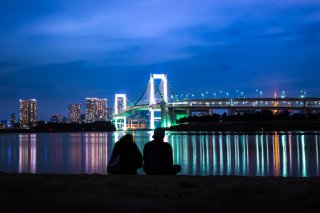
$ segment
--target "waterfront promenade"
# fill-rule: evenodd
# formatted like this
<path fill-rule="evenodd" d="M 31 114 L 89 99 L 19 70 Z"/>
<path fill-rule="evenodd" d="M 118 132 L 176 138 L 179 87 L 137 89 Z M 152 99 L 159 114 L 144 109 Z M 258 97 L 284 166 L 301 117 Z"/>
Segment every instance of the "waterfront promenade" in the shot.
<path fill-rule="evenodd" d="M 98 175 L 42 175 L 20 174 L 8 174 L 0 173 L 0 188 L 1 212 L 32 212 L 36 211 L 51 212 L 135 212 L 141 213 L 146 212 L 232 212 L 318 212 L 320 205 L 320 178 L 289 178 L 261 177 L 191 176 L 146 176 L 142 175 L 134 176 Z"/>

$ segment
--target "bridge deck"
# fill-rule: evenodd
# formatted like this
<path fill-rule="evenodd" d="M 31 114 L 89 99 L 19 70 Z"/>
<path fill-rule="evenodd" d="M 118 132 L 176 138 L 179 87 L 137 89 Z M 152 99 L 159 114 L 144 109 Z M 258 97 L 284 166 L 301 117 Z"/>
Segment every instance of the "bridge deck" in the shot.
<path fill-rule="evenodd" d="M 233 109 L 237 110 L 246 109 L 255 109 L 284 110 L 301 110 L 305 109 L 312 110 L 320 110 L 320 98 L 239 98 L 235 99 L 210 99 L 188 100 L 167 103 L 167 108 L 184 109 Z M 151 106 L 148 104 L 143 104 L 130 107 L 121 112 L 116 116 L 126 116 L 138 111 L 154 109 L 155 110 L 160 110 L 160 103 L 157 103 Z"/>

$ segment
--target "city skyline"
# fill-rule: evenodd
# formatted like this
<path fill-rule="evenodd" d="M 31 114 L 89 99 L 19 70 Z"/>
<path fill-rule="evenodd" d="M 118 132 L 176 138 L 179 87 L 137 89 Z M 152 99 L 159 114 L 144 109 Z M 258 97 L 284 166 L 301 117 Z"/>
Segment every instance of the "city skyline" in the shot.
<path fill-rule="evenodd" d="M 126 95 L 127 94 L 115 94 L 115 100 L 117 99 L 119 101 L 113 103 L 111 107 L 108 104 L 108 99 L 100 98 L 88 98 L 88 97 L 84 99 L 84 104 L 80 103 L 67 103 L 64 113 L 60 112 L 52 112 L 46 111 L 49 117 L 45 118 L 36 119 L 36 120 L 47 121 L 52 121 L 52 117 L 60 116 L 64 119 L 71 123 L 80 123 L 87 122 L 89 123 L 100 120 L 107 121 L 114 111 L 118 106 L 118 112 L 124 109 L 122 108 L 127 106 L 127 101 L 124 105 L 124 98 L 128 101 Z M 306 91 L 300 91 L 299 95 L 295 97 L 289 96 L 288 98 L 283 90 L 281 93 L 274 92 L 274 97 L 262 97 L 262 91 L 256 91 L 256 96 L 252 97 L 247 97 L 241 92 L 235 92 L 235 94 L 239 96 L 231 96 L 230 92 L 218 93 L 220 92 L 210 94 L 206 93 L 199 94 L 196 96 L 193 94 L 183 94 L 183 96 L 179 96 L 178 94 L 176 98 L 172 97 L 167 102 L 171 102 L 187 100 L 200 100 L 204 99 L 208 100 L 221 99 L 223 100 L 228 99 L 254 99 L 265 98 L 268 100 L 274 98 L 280 99 L 285 98 L 293 99 L 297 98 L 301 100 L 305 99 L 303 98 L 312 99 L 316 97 L 308 97 Z M 21 103 L 31 101 L 36 103 L 36 114 L 38 114 L 39 106 L 38 100 L 34 99 L 24 99 L 26 100 L 19 99 L 19 108 L 17 109 L 20 113 L 19 119 L 16 118 L 17 113 L 13 109 L 10 114 L 1 114 L 0 121 L 6 121 L 10 123 L 14 114 L 16 120 L 16 121 L 20 121 L 21 113 Z M 98 118 L 95 115 L 91 116 L 91 121 L 88 122 L 88 110 L 95 111 L 99 114 Z M 81 115 L 85 115 L 85 121 L 82 121 Z M 89 105 L 96 105 L 93 108 Z M 100 117 L 100 113 L 104 115 Z"/>
<path fill-rule="evenodd" d="M 121 1 L 68 1 L 50 2 L 37 0 L 27 1 L 12 0 L 0 2 L 0 99 L 2 104 L 0 116 L 8 118 L 11 113 L 18 113 L 17 106 L 20 98 L 25 99 L 34 98 L 38 100 L 39 120 L 48 120 L 53 113 L 60 113 L 67 115 L 67 105 L 71 103 L 84 103 L 85 97 L 106 97 L 109 101 L 109 106 L 113 105 L 114 93 L 125 93 L 131 102 L 137 100 L 146 86 L 150 73 L 167 73 L 169 82 L 177 94 L 210 94 L 224 92 L 236 97 L 236 90 L 245 93 L 247 97 L 258 97 L 261 90 L 264 97 L 271 97 L 276 89 L 280 93 L 284 90 L 287 97 L 298 97 L 301 90 L 314 97 L 320 97 L 319 81 L 320 29 L 320 2 L 315 0 L 254 1 L 250 0 L 240 2 L 233 0 L 212 2 L 208 0 L 197 1 L 187 0 L 184 4 L 174 1 L 143 0 L 135 2 Z"/>

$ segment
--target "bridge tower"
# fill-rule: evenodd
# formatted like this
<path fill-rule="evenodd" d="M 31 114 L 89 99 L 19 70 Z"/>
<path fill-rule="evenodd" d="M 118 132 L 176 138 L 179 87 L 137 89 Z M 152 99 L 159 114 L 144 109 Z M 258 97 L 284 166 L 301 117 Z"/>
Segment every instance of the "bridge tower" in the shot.
<path fill-rule="evenodd" d="M 155 120 L 160 119 L 161 119 L 161 126 L 163 127 L 167 127 L 167 118 L 168 116 L 166 104 L 168 103 L 168 82 L 167 75 L 165 74 L 151 74 L 150 77 L 149 83 L 150 87 L 149 96 L 149 101 L 150 121 L 150 129 L 154 129 L 155 127 Z M 161 101 L 161 109 L 157 109 L 155 106 L 157 103 L 156 97 L 156 93 L 159 93 L 161 97 L 160 99 Z M 155 88 L 156 84 L 155 85 L 155 80 L 161 80 L 160 87 Z M 158 112 L 156 111 L 161 111 L 161 117 L 155 117 L 155 112 Z"/>
<path fill-rule="evenodd" d="M 115 94 L 114 112 L 115 115 L 117 115 L 121 112 L 127 109 L 127 101 L 126 94 Z M 126 116 L 116 116 L 114 118 L 116 129 L 121 129 L 126 130 L 127 124 L 127 120 Z"/>

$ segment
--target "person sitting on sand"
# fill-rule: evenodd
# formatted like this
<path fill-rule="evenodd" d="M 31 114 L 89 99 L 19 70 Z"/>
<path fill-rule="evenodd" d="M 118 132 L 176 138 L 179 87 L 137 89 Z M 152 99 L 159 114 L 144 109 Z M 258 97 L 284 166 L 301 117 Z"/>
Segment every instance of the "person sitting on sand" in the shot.
<path fill-rule="evenodd" d="M 117 158 L 119 158 L 120 163 L 118 168 L 114 169 L 108 168 L 108 173 L 115 174 L 137 174 L 137 169 L 142 167 L 143 161 L 142 155 L 137 146 L 134 142 L 133 140 L 133 136 L 131 134 L 127 134 L 121 138 L 115 145 L 113 149 L 111 158 L 110 160 Z M 108 167 L 110 166 L 111 167 L 109 164 Z"/>
<path fill-rule="evenodd" d="M 172 148 L 170 144 L 166 142 L 164 142 L 165 130 L 161 128 L 156 128 L 153 136 L 154 140 L 149 142 L 145 144 L 143 152 L 144 156 L 144 164 L 143 168 L 146 174 L 151 175 L 174 175 L 180 172 L 181 170 L 181 166 L 179 165 L 173 165 L 173 163 Z"/>

